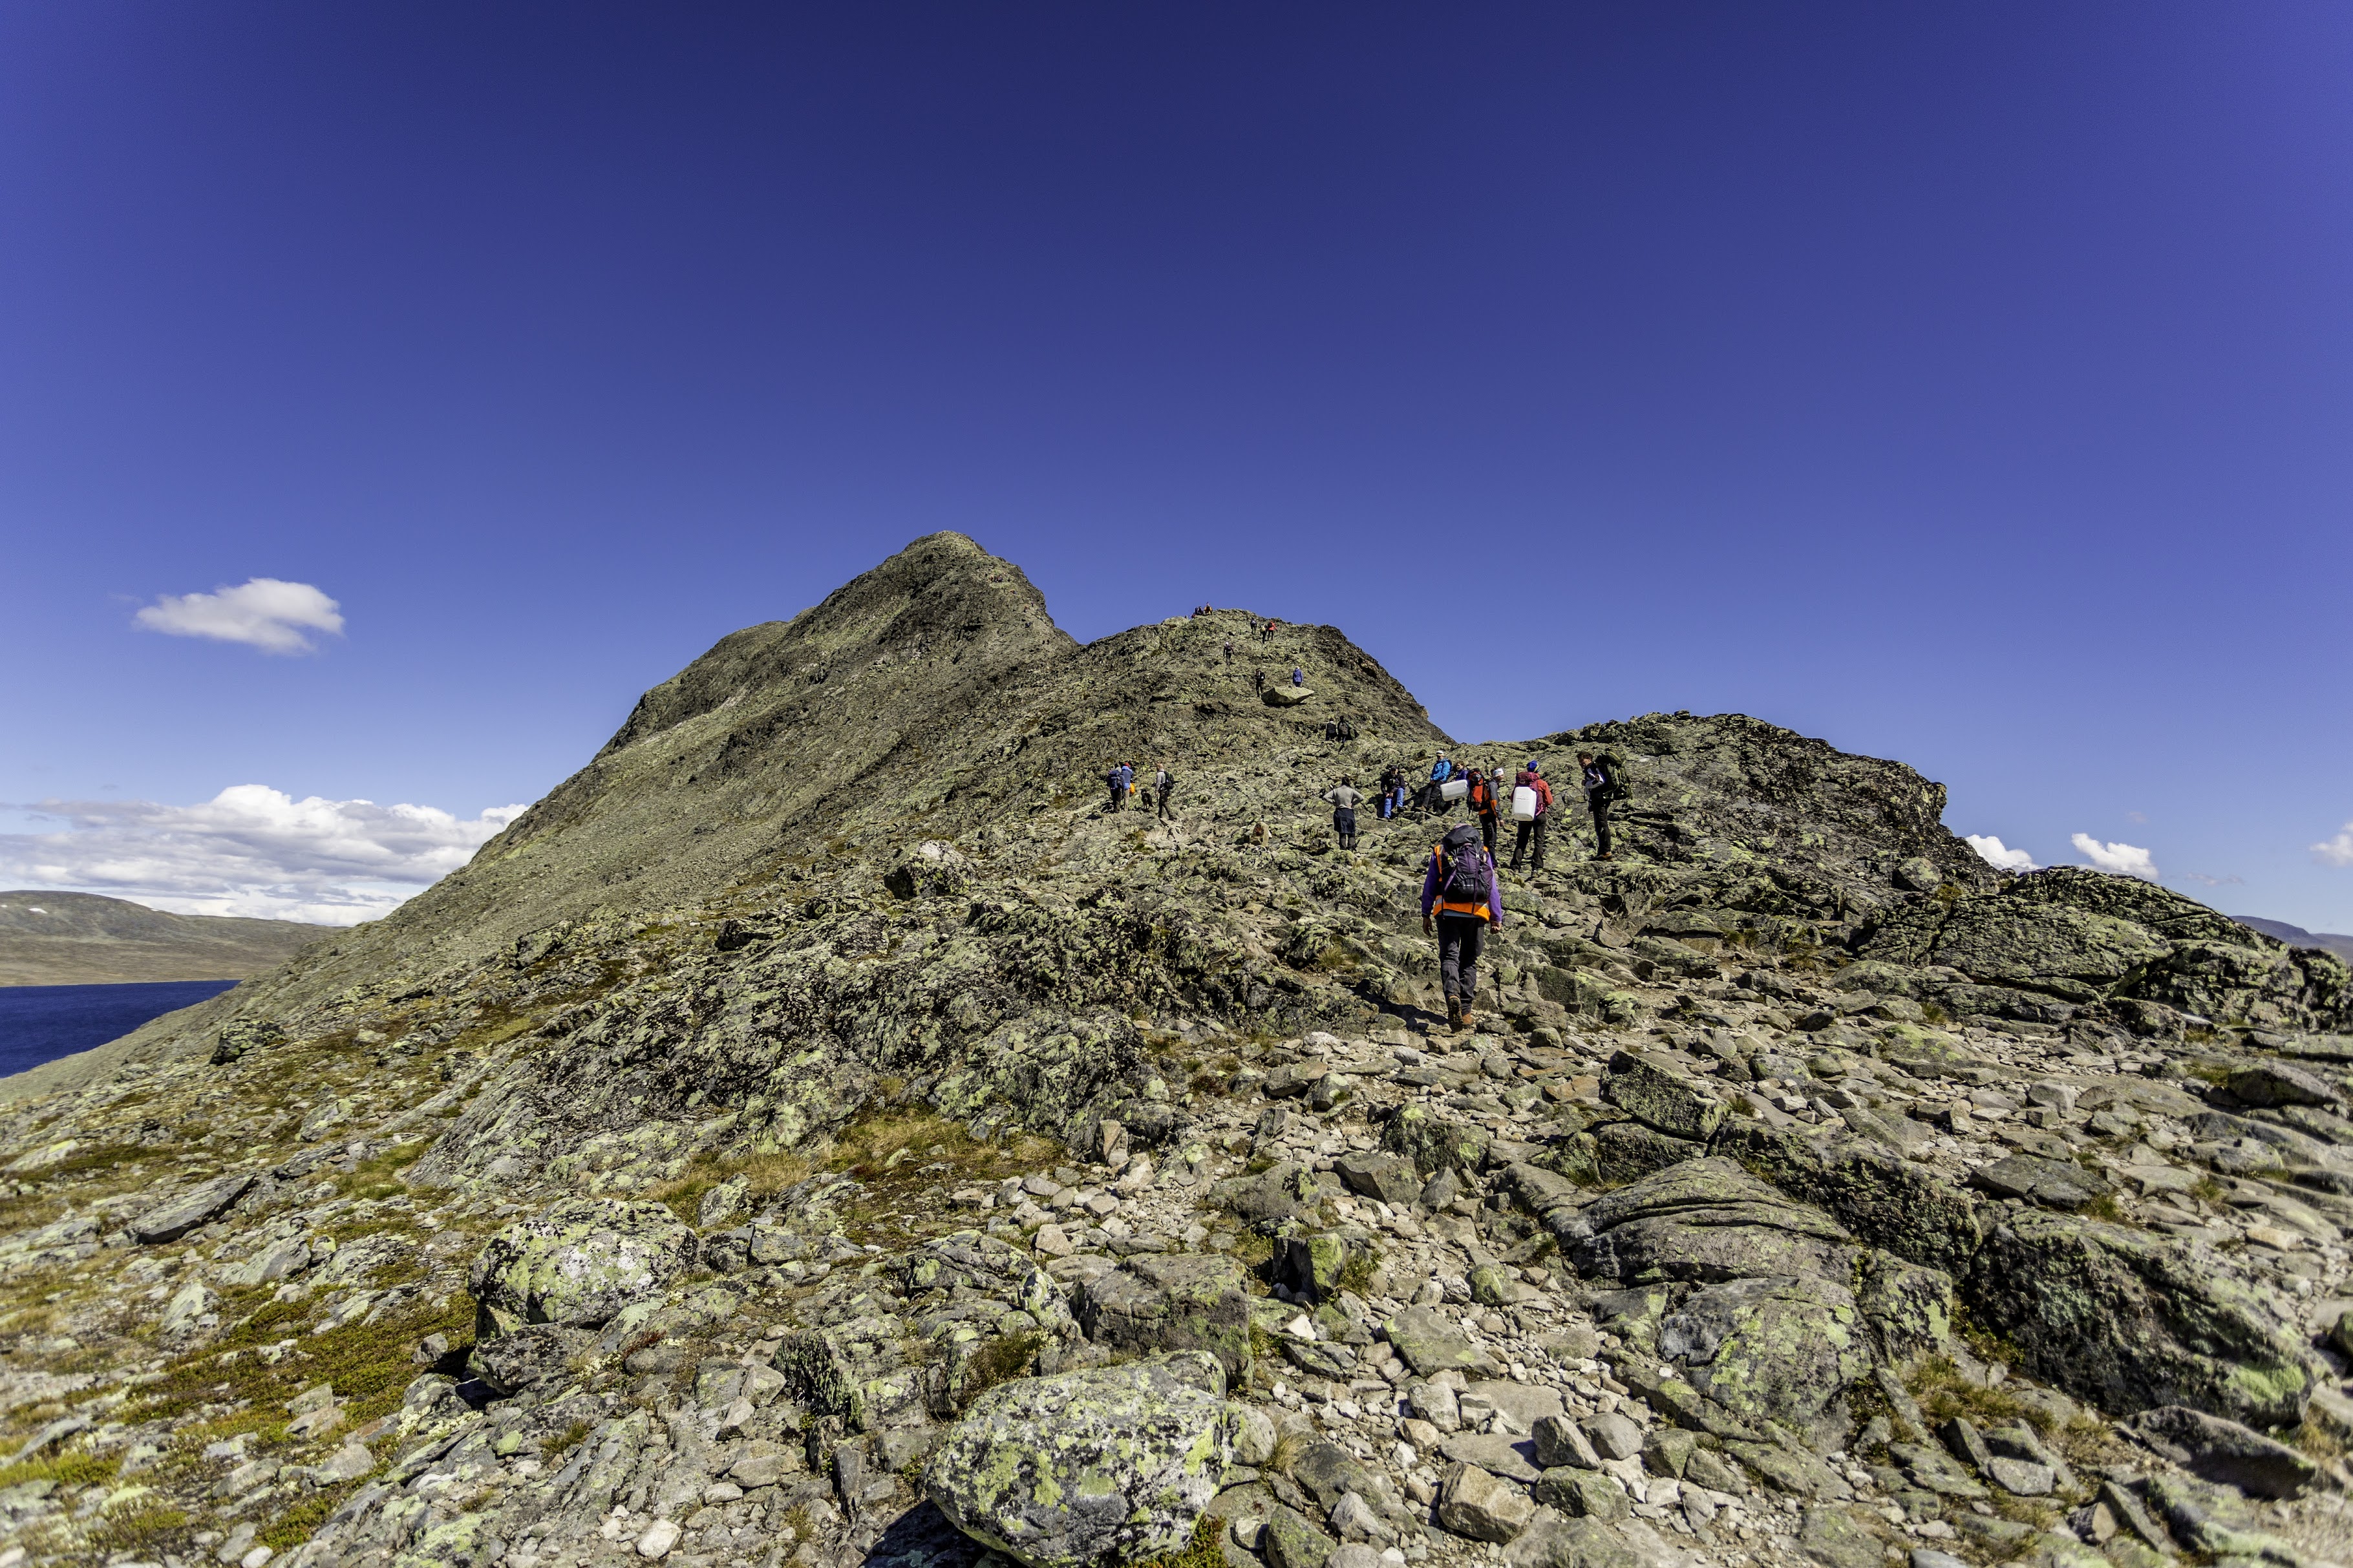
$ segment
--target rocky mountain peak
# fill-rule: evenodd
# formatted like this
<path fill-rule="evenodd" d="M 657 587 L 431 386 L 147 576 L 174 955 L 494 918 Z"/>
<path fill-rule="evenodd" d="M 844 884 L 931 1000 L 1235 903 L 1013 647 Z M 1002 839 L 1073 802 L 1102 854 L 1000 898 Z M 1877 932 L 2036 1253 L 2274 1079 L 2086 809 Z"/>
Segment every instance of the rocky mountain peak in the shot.
<path fill-rule="evenodd" d="M 16 1455 L 0 1506 L 33 1561 L 553 1567 L 754 1561 L 799 1568 L 1123 1568 L 1221 1557 L 1234 1568 L 1522 1563 L 2006 1563 L 2149 1568 L 2183 1554 L 2306 1568 L 2344 1561 L 2344 1356 L 2353 1350 L 2353 970 L 2158 888 L 2083 870 L 1998 874 L 1942 826 L 1940 785 L 1746 715 L 1644 714 L 1512 742 L 1454 743 L 1343 633 L 1218 611 L 1072 645 L 1009 567 L 935 536 L 794 621 L 742 632 L 649 697 L 618 739 L 468 868 L 396 915 L 106 1050 L 18 1081 L 0 1115 L 0 1431 Z M 1546 768 L 1557 799 L 1541 865 L 1514 855 L 1512 826 L 1468 1018 L 1451 1027 L 1417 900 L 1431 844 L 1463 817 L 1420 789 L 1441 749 L 1461 766 Z M 1420 799 L 1340 848 L 1325 791 L 1394 766 Z M 1626 791 L 1604 858 L 1572 773 L 1576 751 L 1609 752 Z M 1112 801 L 1102 774 L 1116 760 L 1176 773 L 1171 799 Z"/>

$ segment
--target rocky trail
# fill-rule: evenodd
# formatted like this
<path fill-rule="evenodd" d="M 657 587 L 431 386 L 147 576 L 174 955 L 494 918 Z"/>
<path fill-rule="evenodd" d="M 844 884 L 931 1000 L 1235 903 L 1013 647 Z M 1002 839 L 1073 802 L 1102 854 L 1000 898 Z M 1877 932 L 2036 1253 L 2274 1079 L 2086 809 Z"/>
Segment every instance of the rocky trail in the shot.
<path fill-rule="evenodd" d="M 935 535 L 793 622 L 739 634 L 653 694 L 593 766 L 404 911 L 104 1050 L 17 1080 L 0 1121 L 0 1564 L 691 1564 L 1373 1567 L 1383 1563 L 1595 1568 L 2349 1563 L 2353 978 L 2333 954 L 2289 947 L 2162 889 L 2082 870 L 1998 874 L 1943 828 L 1938 785 L 1747 718 L 1660 715 L 1451 753 L 1488 766 L 1608 745 L 1635 788 L 1617 859 L 1592 860 L 1580 811 L 1564 815 L 1546 871 L 1509 874 L 1475 1034 L 1446 1031 L 1414 900 L 1436 821 L 1364 822 L 1356 853 L 1334 849 L 1321 790 L 1448 745 L 1405 692 L 1331 628 L 1288 627 L 1260 646 L 1233 612 L 1070 644 L 1010 565 Z M 1121 756 L 1178 773 L 1174 819 L 1104 810 L 1097 780 Z M 1305 699 L 1261 700 L 1252 663 L 1307 671 Z"/>

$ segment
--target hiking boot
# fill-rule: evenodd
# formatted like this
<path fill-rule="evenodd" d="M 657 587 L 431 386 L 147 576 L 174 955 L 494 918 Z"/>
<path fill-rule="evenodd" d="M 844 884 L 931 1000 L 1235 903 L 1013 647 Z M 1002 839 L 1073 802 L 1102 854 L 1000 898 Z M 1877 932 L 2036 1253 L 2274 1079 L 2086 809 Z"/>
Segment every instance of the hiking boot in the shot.
<path fill-rule="evenodd" d="M 1475 1030 L 1475 1009 L 1471 1005 L 1467 1005 L 1459 1009 L 1455 1025 L 1457 1032 L 1468 1033 Z"/>
<path fill-rule="evenodd" d="M 1456 1001 L 1449 997 L 1447 1004 L 1447 1021 L 1450 1029 L 1458 1031 L 1461 1028 L 1463 1015 L 1461 1009 Z"/>

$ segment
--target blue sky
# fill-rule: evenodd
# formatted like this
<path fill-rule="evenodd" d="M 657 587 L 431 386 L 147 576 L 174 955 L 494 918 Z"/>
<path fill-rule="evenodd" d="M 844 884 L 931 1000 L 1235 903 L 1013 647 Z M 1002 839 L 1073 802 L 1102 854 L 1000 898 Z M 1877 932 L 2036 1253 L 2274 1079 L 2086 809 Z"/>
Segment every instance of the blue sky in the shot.
<path fill-rule="evenodd" d="M 2162 880 L 2232 910 L 2353 931 L 2353 857 L 2316 854 L 2353 821 L 2346 615 L 2353 394 L 2353 11 L 2333 5 L 791 6 L 76 4 L 0 9 L 0 646 L 9 664 L 0 802 L 81 804 L 1 820 L 0 879 L 118 888 L 167 904 L 353 919 L 431 872 L 586 759 L 647 688 L 741 624 L 788 616 L 919 534 L 955 527 L 1021 563 L 1082 638 L 1211 601 L 1343 626 L 1464 739 L 1518 736 L 1649 710 L 1742 710 L 1916 767 L 1951 787 L 1950 826 L 2068 863 L 2074 835 L 2145 850 Z M 306 654 L 142 627 L 257 577 L 317 590 Z"/>

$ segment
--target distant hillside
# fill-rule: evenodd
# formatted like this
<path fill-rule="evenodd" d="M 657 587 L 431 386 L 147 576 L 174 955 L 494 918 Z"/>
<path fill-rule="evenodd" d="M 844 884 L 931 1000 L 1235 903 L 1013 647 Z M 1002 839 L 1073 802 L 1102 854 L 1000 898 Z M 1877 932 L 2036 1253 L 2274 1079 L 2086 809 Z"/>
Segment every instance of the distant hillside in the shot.
<path fill-rule="evenodd" d="M 0 985 L 88 984 L 210 979 L 240 979 L 270 971 L 298 951 L 338 928 L 260 919 L 176 915 L 103 896 L 41 890 L 0 891 Z"/>
<path fill-rule="evenodd" d="M 2315 933 L 2285 922 L 2255 917 L 2237 916 L 2232 918 L 2240 923 L 2298 947 L 2319 948 L 2353 962 L 2353 935 L 2336 933 Z"/>

